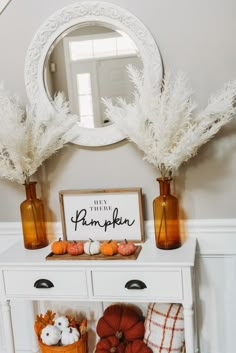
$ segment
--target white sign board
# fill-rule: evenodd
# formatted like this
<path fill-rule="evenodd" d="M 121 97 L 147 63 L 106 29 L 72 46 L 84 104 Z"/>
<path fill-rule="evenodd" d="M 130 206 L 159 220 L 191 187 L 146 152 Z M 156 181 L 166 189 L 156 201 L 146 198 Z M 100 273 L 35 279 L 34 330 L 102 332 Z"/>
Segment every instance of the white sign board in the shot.
<path fill-rule="evenodd" d="M 63 235 L 66 240 L 81 240 L 86 241 L 90 238 L 94 240 L 122 240 L 126 239 L 138 242 L 144 241 L 144 234 L 142 210 L 142 196 L 140 187 L 130 189 L 89 190 L 72 190 L 60 191 L 59 195 L 62 221 Z"/>

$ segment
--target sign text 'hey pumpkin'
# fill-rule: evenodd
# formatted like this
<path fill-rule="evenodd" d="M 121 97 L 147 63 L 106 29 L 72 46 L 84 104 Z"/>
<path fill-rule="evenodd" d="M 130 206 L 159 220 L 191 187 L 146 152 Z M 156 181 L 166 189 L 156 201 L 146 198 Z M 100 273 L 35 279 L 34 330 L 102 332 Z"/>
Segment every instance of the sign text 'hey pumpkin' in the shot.
<path fill-rule="evenodd" d="M 142 210 L 142 197 L 141 188 L 130 188 L 132 189 L 78 190 L 67 190 L 59 192 L 63 232 L 64 238 L 68 240 L 82 240 L 86 241 L 90 238 L 98 240 L 107 240 L 111 239 L 118 240 L 122 240 L 125 238 L 130 240 L 139 242 L 144 240 L 144 236 Z"/>

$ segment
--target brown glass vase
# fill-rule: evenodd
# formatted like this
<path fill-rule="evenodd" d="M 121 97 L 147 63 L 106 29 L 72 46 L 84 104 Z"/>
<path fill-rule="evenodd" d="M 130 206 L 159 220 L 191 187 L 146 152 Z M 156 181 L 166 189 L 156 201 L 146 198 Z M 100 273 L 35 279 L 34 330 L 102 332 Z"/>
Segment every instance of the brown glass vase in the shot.
<path fill-rule="evenodd" d="M 180 229 L 179 220 L 179 206 L 178 199 L 170 193 L 170 188 L 171 178 L 158 178 L 157 180 L 159 183 L 160 192 L 160 196 L 159 196 L 153 200 L 154 227 L 155 231 L 155 237 L 156 245 L 158 248 L 167 250 L 179 248 L 181 245 Z"/>
<path fill-rule="evenodd" d="M 45 222 L 44 211 L 44 206 L 42 200 L 38 199 L 36 195 L 36 182 L 30 182 L 25 184 L 26 200 L 22 202 L 20 206 L 22 225 L 23 233 L 24 245 L 26 249 L 39 249 L 44 247 L 48 245 Z"/>

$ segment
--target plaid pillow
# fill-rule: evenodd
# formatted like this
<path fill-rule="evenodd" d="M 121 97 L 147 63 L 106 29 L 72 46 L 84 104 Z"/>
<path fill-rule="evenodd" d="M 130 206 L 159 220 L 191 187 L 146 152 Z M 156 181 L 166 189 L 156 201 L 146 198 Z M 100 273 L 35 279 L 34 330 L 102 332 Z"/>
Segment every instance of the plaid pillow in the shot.
<path fill-rule="evenodd" d="M 144 341 L 153 351 L 153 353 L 181 353 L 183 349 L 184 343 L 184 329 L 183 308 L 181 304 L 166 304 L 150 303 L 148 306 L 147 315 L 145 319 L 145 332 Z"/>

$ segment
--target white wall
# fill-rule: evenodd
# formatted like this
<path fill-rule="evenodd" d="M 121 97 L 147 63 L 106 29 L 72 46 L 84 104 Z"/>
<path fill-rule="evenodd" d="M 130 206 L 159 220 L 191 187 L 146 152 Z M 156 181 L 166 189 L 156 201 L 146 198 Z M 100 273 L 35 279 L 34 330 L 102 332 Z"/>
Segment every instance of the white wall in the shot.
<path fill-rule="evenodd" d="M 165 70 L 171 70 L 174 74 L 180 69 L 188 74 L 199 108 L 203 107 L 211 94 L 221 88 L 225 82 L 236 78 L 236 47 L 234 41 L 236 30 L 235 12 L 236 4 L 234 0 L 203 0 L 195 1 L 183 0 L 175 1 L 149 0 L 144 2 L 133 0 L 115 0 L 115 4 L 122 6 L 138 17 L 147 27 L 153 35 L 160 49 Z M 76 188 L 100 188 L 142 186 L 145 197 L 145 219 L 152 219 L 152 199 L 159 193 L 156 179 L 158 172 L 142 160 L 142 154 L 132 143 L 122 142 L 105 148 L 82 148 L 73 144 L 59 152 L 44 165 L 44 171 L 40 170 L 39 175 L 49 207 L 48 217 L 55 222 L 59 220 L 58 190 Z M 201 149 L 196 157 L 180 169 L 179 174 L 175 181 L 176 192 L 181 195 L 184 209 L 188 218 L 194 219 L 235 218 L 236 190 L 233 186 L 236 174 L 235 134 L 236 130 L 236 122 L 232 122 L 218 134 L 216 138 Z M 69 3 L 65 0 L 30 0 L 12 1 L 0 17 L 0 77 L 10 89 L 26 100 L 26 94 L 24 84 L 24 62 L 27 49 L 36 29 L 54 12 Z M 19 204 L 25 195 L 22 187 L 6 181 L 0 181 L 0 194 L 5 206 L 0 208 L 0 221 L 20 221 Z"/>

